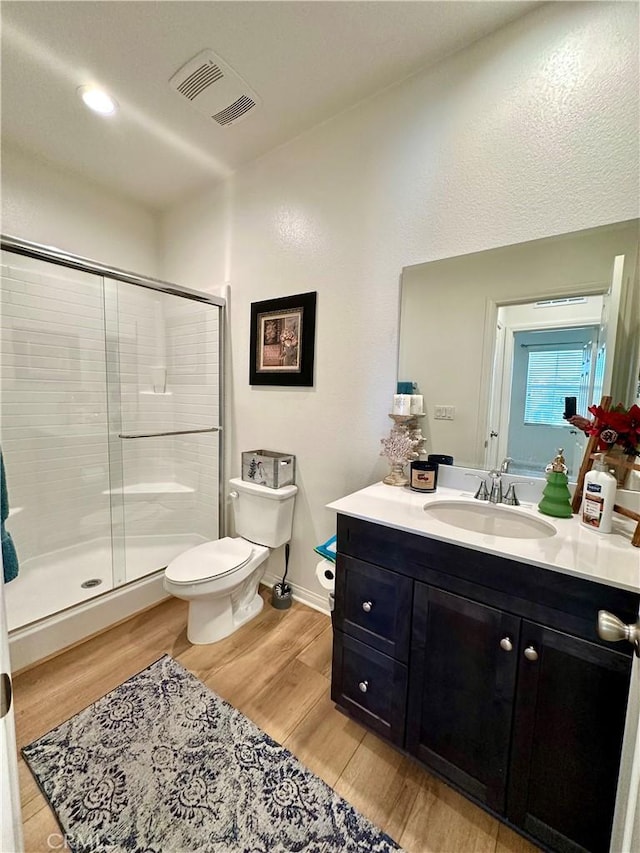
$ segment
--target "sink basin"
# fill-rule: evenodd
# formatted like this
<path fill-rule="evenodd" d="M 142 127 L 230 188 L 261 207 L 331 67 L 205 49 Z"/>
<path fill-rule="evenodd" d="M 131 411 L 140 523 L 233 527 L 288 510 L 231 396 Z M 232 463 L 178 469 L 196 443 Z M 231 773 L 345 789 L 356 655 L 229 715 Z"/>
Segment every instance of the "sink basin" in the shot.
<path fill-rule="evenodd" d="M 473 503 L 462 501 L 449 500 L 430 503 L 425 505 L 424 510 L 427 515 L 438 521 L 459 528 L 474 532 L 502 537 L 524 539 L 534 539 L 550 537 L 556 534 L 555 526 L 545 521 L 526 515 L 518 510 L 486 503 Z"/>

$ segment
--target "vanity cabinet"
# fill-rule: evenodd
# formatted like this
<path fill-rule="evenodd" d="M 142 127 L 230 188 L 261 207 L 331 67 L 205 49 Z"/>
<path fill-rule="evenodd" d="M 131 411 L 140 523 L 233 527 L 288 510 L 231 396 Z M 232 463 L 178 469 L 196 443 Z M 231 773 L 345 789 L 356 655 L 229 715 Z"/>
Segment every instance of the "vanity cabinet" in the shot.
<path fill-rule="evenodd" d="M 414 611 L 414 642 L 411 666 L 411 692 L 409 696 L 406 736 L 407 749 L 448 779 L 496 811 L 504 810 L 517 666 L 518 619 L 510 614 L 417 582 Z M 500 642 L 511 651 L 503 651 Z"/>
<path fill-rule="evenodd" d="M 622 743 L 632 657 L 631 646 L 604 644 L 597 635 L 597 610 L 607 608 L 629 622 L 635 621 L 640 595 L 600 584 L 339 514 L 332 695 L 339 707 L 412 755 L 499 818 L 547 849 L 569 853 L 608 850 Z"/>
<path fill-rule="evenodd" d="M 409 647 L 411 621 L 405 617 L 412 604 L 413 584 L 412 579 L 343 555 L 334 615 L 334 624 L 339 624 L 340 630 L 334 633 L 332 699 L 370 727 L 399 746 L 404 745 Z"/>
<path fill-rule="evenodd" d="M 507 818 L 553 849 L 576 851 L 586 850 L 607 851 L 609 847 L 629 686 L 631 662 L 630 656 L 524 621 L 521 630 L 520 655 L 507 803 Z M 534 649 L 538 657 L 530 660 L 526 657 L 529 649 Z"/>

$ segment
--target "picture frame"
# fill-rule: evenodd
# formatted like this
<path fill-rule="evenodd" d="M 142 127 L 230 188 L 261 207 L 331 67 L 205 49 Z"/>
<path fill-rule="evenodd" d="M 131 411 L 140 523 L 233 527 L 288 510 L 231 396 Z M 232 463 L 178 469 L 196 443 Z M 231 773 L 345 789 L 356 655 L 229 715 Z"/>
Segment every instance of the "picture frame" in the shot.
<path fill-rule="evenodd" d="M 316 313 L 316 291 L 251 303 L 250 364 L 250 385 L 314 386 L 315 321 Z"/>

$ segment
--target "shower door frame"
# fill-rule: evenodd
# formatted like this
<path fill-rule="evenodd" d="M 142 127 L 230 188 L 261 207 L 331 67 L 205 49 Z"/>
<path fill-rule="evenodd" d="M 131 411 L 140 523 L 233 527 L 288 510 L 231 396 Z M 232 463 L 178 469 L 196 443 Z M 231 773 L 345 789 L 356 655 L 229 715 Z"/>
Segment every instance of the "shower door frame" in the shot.
<path fill-rule="evenodd" d="M 64 251 L 55 247 L 42 245 L 9 235 L 0 234 L 0 248 L 9 252 L 45 261 L 129 284 L 207 304 L 220 308 L 220 318 L 218 340 L 219 386 L 218 398 L 219 406 L 218 431 L 220 435 L 218 443 L 218 527 L 219 535 L 226 530 L 226 517 L 224 493 L 226 474 L 224 462 L 225 456 L 225 367 L 224 358 L 225 346 L 226 302 L 224 298 L 187 288 L 155 278 L 143 276 Z"/>

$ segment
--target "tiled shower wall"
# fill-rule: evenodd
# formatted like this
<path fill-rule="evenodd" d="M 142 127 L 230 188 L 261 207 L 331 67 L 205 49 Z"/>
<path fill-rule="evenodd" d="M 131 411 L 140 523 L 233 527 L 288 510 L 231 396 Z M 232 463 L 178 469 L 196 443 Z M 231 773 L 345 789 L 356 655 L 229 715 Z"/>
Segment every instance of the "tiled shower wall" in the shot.
<path fill-rule="evenodd" d="M 21 561 L 83 541 L 108 536 L 110 528 L 109 485 L 109 463 L 107 443 L 107 409 L 102 287 L 100 277 L 2 253 L 1 340 L 2 446 L 12 513 L 7 523 Z"/>
<path fill-rule="evenodd" d="M 119 283 L 117 291 L 119 326 L 119 369 L 123 434 L 168 432 L 219 427 L 218 393 L 219 361 L 219 310 L 208 305 Z M 198 533 L 206 538 L 218 538 L 218 433 L 205 433 L 193 435 L 122 439 L 125 535 L 148 535 L 168 532 L 167 523 L 175 533 Z M 165 368 L 166 372 L 166 391 L 154 391 L 154 371 Z M 112 340 L 109 345 L 111 373 L 114 347 Z M 107 314 L 111 298 L 107 292 Z"/>
<path fill-rule="evenodd" d="M 178 429 L 195 429 L 219 425 L 218 396 L 219 308 L 201 303 L 106 279 L 103 303 L 101 278 L 3 252 L 2 280 L 2 440 L 11 504 L 17 510 L 6 525 L 15 539 L 21 561 L 74 544 L 110 535 L 112 515 L 116 537 L 195 533 L 210 539 L 218 537 L 218 433 L 124 440 L 118 434 L 169 432 Z M 152 368 L 166 367 L 166 392 L 154 392 Z"/>

